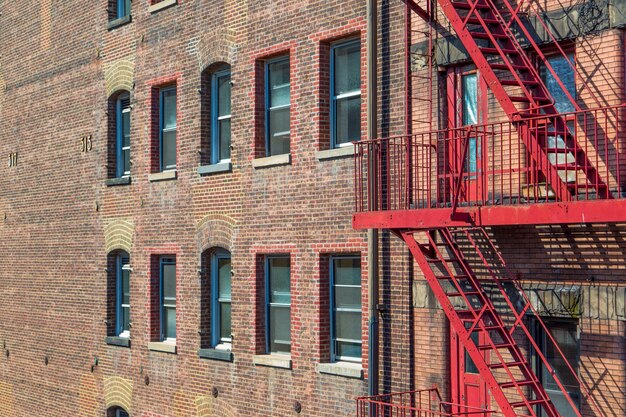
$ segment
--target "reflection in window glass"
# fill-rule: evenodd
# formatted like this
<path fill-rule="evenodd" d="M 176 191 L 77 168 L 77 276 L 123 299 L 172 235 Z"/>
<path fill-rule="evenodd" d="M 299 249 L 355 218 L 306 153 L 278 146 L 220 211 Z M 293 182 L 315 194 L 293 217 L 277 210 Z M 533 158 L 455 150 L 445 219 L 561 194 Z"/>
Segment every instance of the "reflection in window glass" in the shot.
<path fill-rule="evenodd" d="M 270 61 L 266 65 L 266 75 L 267 79 L 266 92 L 267 107 L 266 114 L 266 150 L 267 156 L 290 153 L 290 78 L 289 57 L 283 57 L 279 59 Z"/>
<path fill-rule="evenodd" d="M 332 344 L 331 348 L 333 360 L 341 360 L 360 361 L 362 352 L 361 315 L 361 261 L 359 256 L 337 256 L 330 259 L 331 289 L 332 326 L 331 331 Z"/>

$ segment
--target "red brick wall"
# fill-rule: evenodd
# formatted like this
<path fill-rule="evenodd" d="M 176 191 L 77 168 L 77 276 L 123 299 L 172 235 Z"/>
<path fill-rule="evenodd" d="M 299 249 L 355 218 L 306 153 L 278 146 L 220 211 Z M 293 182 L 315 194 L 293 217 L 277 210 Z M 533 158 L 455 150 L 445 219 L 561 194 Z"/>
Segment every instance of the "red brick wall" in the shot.
<path fill-rule="evenodd" d="M 353 415 L 355 397 L 366 393 L 366 380 L 318 373 L 316 363 L 328 360 L 327 269 L 322 258 L 331 253 L 361 253 L 364 290 L 367 286 L 365 233 L 351 229 L 353 165 L 351 157 L 319 161 L 315 153 L 327 148 L 328 137 L 326 43 L 347 36 L 362 37 L 364 61 L 365 6 L 364 2 L 220 1 L 187 1 L 150 15 L 149 0 L 132 1 L 132 23 L 108 31 L 107 1 L 88 9 L 77 2 L 6 2 L 1 5 L 2 19 L 12 25 L 0 25 L 0 88 L 0 154 L 19 152 L 19 166 L 12 168 L 0 163 L 0 259 L 4 266 L 0 276 L 0 340 L 11 354 L 0 359 L 0 408 L 7 415 L 63 416 L 70 410 L 86 416 L 103 415 L 116 396 L 128 401 L 131 415 L 159 416 L 204 415 L 295 416 L 294 401 L 302 403 L 301 415 L 322 416 Z M 250 159 L 258 155 L 259 85 L 257 63 L 271 54 L 289 50 L 291 65 L 291 165 L 253 170 Z M 292 370 L 254 366 L 252 359 L 264 342 L 259 330 L 263 298 L 257 258 L 273 251 L 288 252 L 292 260 Z M 202 316 L 202 252 L 216 246 L 231 250 L 233 273 L 233 363 L 200 358 Z M 202 72 L 217 61 L 232 66 L 232 172 L 202 176 L 197 173 L 207 132 L 202 120 Z M 107 333 L 107 226 L 117 219 L 132 224 L 130 249 L 131 283 L 131 348 L 104 344 Z M 131 99 L 131 185 L 106 187 L 112 162 L 109 142 L 109 86 L 121 81 L 109 68 L 132 62 Z M 401 2 L 383 4 L 381 46 L 389 58 L 381 68 L 382 130 L 397 133 L 403 130 L 402 105 L 396 101 L 403 89 L 401 49 L 394 47 L 401 38 Z M 160 254 L 177 256 L 177 354 L 148 351 L 148 342 L 158 339 L 154 291 L 159 276 L 153 261 Z M 158 170 L 155 123 L 158 109 L 155 88 L 177 82 L 177 180 L 149 182 L 149 174 Z M 367 299 L 363 294 L 363 367 L 367 376 Z M 385 378 L 408 381 L 408 370 L 389 366 Z M 80 152 L 80 138 L 85 135 L 93 136 L 93 151 Z M 409 285 L 401 270 L 408 268 L 406 262 L 387 277 Z M 128 381 L 132 389 L 115 390 L 112 377 Z M 390 325 L 407 313 L 406 306 L 393 315 Z M 400 352 L 386 354 L 389 365 Z M 405 296 L 392 290 L 385 297 Z"/>

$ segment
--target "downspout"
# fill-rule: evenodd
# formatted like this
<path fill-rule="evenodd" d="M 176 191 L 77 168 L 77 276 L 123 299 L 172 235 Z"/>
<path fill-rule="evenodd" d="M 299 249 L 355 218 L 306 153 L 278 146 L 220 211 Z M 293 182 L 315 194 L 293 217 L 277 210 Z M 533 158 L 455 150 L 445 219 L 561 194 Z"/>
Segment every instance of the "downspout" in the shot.
<path fill-rule="evenodd" d="M 368 321 L 368 392 L 370 396 L 378 394 L 379 380 L 379 334 L 378 311 L 377 307 L 379 296 L 378 240 L 378 229 L 368 229 L 368 310 L 369 314 Z M 367 0 L 367 35 L 366 42 L 367 54 L 366 58 L 367 76 L 367 140 L 374 140 L 377 135 L 377 24 L 377 0 Z M 369 210 L 375 212 L 377 203 L 376 165 L 373 159 L 373 153 L 369 153 L 368 170 L 369 175 L 368 190 Z"/>

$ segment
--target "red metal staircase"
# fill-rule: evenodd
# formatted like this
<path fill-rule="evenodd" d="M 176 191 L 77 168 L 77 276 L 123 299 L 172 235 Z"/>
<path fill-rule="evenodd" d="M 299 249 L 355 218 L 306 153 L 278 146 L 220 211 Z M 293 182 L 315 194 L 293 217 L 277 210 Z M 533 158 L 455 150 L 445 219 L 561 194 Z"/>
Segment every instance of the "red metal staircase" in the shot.
<path fill-rule="evenodd" d="M 520 138 L 526 147 L 531 158 L 552 188 L 558 201 L 568 201 L 581 189 L 596 189 L 596 194 L 612 198 L 607 186 L 589 159 L 586 153 L 570 132 L 564 117 L 560 117 L 552 97 L 536 67 L 519 41 L 520 36 L 533 49 L 557 82 L 576 110 L 580 109 L 538 47 L 519 16 L 520 10 L 511 6 L 507 0 L 502 0 L 502 5 L 497 5 L 491 0 L 437 0 L 440 6 L 490 89 L 511 121 L 516 124 Z M 541 114 L 554 115 L 549 126 L 529 126 L 523 119 Z M 549 138 L 558 136 L 563 139 L 565 146 L 556 146 L 550 143 Z M 571 179 L 572 174 L 585 180 Z M 503 4 L 506 15 L 499 11 Z"/>
<path fill-rule="evenodd" d="M 482 377 L 504 416 L 511 417 L 522 415 L 553 417 L 560 416 L 518 344 L 520 336 L 525 338 L 528 345 L 533 346 L 546 369 L 551 373 L 575 412 L 580 417 L 578 410 L 538 347 L 525 323 L 525 314 L 533 308 L 527 297 L 521 307 L 512 299 L 504 284 L 512 281 L 498 276 L 489 266 L 487 259 L 470 233 L 472 229 L 465 228 L 455 231 L 444 228 L 430 231 L 405 231 L 401 234 L 448 318 L 459 339 L 476 365 Z M 473 271 L 460 248 L 454 235 L 460 233 L 464 241 L 487 267 L 489 278 L 481 279 Z M 471 337 L 472 332 L 484 332 L 486 343 L 477 345 Z M 494 295 L 487 292 L 485 285 L 495 286 L 499 307 L 494 304 Z M 503 306 L 507 307 L 507 322 L 500 313 Z M 482 228 L 476 228 L 483 238 L 489 238 Z"/>

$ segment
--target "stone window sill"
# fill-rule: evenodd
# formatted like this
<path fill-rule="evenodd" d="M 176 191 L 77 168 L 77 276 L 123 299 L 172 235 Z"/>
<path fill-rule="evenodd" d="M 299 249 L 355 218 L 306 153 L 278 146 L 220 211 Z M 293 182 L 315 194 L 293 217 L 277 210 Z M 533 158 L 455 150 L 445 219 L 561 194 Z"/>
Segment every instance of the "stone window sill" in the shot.
<path fill-rule="evenodd" d="M 229 362 L 233 362 L 234 356 L 232 352 L 228 350 L 224 350 L 212 348 L 206 348 L 198 350 L 198 354 L 200 358 L 217 360 Z"/>
<path fill-rule="evenodd" d="M 349 378 L 362 379 L 363 377 L 363 371 L 361 363 L 341 362 L 335 362 L 333 363 L 318 363 L 316 366 L 318 372 L 320 373 L 341 376 Z"/>
<path fill-rule="evenodd" d="M 106 186 L 112 186 L 129 185 L 131 182 L 131 177 L 129 176 L 123 176 L 125 177 L 114 178 L 110 178 L 105 181 Z"/>
<path fill-rule="evenodd" d="M 105 343 L 109 345 L 123 347 L 130 348 L 130 339 L 125 337 L 111 336 L 109 336 L 105 338 Z"/>
<path fill-rule="evenodd" d="M 149 6 L 148 9 L 149 13 L 155 13 L 159 11 L 169 7 L 177 4 L 177 0 L 163 0 L 155 3 Z"/>
<path fill-rule="evenodd" d="M 232 166 L 231 162 L 224 162 L 220 163 L 200 166 L 198 169 L 198 175 L 205 175 L 221 173 L 230 172 L 232 171 Z"/>
<path fill-rule="evenodd" d="M 156 173 L 153 173 L 149 174 L 148 179 L 151 182 L 163 181 L 168 180 L 172 180 L 177 179 L 177 170 L 173 169 L 174 170 L 169 170 Z"/>
<path fill-rule="evenodd" d="M 162 352 L 176 354 L 177 352 L 176 348 L 176 344 L 167 342 L 149 342 L 148 345 L 148 349 L 152 351 Z"/>
<path fill-rule="evenodd" d="M 290 355 L 268 354 L 258 355 L 253 356 L 253 364 L 255 365 L 271 367 L 287 369 L 292 369 L 292 363 Z"/>
<path fill-rule="evenodd" d="M 316 152 L 316 157 L 319 161 L 338 158 L 346 157 L 354 155 L 354 146 L 352 145 L 350 146 L 340 147 L 338 148 L 320 151 Z"/>
<path fill-rule="evenodd" d="M 120 18 L 115 19 L 108 22 L 107 29 L 110 30 L 114 29 L 127 24 L 131 22 L 132 20 L 131 14 Z"/>
<path fill-rule="evenodd" d="M 260 158 L 252 159 L 252 165 L 255 169 L 272 167 L 275 166 L 286 165 L 291 164 L 291 154 L 281 154 L 283 155 L 278 155 Z"/>

